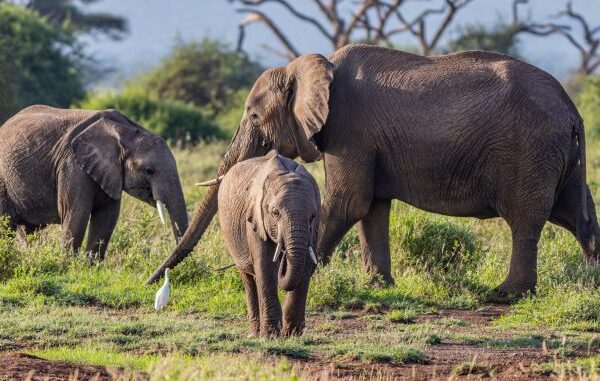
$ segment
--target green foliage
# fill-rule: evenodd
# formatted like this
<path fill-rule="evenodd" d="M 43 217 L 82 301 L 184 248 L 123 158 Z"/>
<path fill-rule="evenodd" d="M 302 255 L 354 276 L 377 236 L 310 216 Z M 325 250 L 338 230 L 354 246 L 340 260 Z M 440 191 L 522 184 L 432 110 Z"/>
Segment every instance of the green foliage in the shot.
<path fill-rule="evenodd" d="M 460 32 L 460 35 L 455 39 L 449 42 L 448 47 L 451 52 L 470 50 L 480 50 L 493 51 L 517 57 L 520 55 L 518 33 L 520 25 L 516 26 L 507 24 L 498 24 L 489 30 L 485 25 L 478 24 L 465 26 Z"/>
<path fill-rule="evenodd" d="M 216 41 L 204 38 L 201 42 L 185 43 L 181 41 L 177 41 L 170 55 L 163 60 L 157 68 L 131 81 L 133 85 L 142 87 L 149 93 L 162 99 L 180 101 L 193 104 L 206 109 L 213 117 L 233 107 L 239 108 L 239 92 L 251 86 L 262 70 L 259 64 L 250 60 L 244 55 L 234 51 L 227 46 Z"/>
<path fill-rule="evenodd" d="M 576 98 L 576 103 L 580 113 L 585 123 L 586 135 L 596 138 L 600 136 L 600 75 L 591 76 L 583 77 L 579 83 L 579 92 Z"/>
<path fill-rule="evenodd" d="M 153 97 L 140 88 L 131 87 L 120 93 L 109 92 L 91 95 L 77 106 L 88 109 L 104 109 L 113 108 L 118 110 L 147 129 L 174 144 L 195 144 L 201 140 L 223 137 L 218 127 L 209 120 L 199 108 L 176 101 L 162 101 Z"/>
<path fill-rule="evenodd" d="M 405 251 L 405 259 L 410 265 L 419 267 L 428 271 L 446 271 L 459 266 L 468 266 L 474 264 L 478 261 L 477 239 L 469 229 L 463 225 L 447 222 L 435 217 L 429 217 L 419 213 L 405 215 L 407 216 L 398 220 L 393 220 L 391 224 L 401 224 L 398 238 L 401 246 Z"/>
<path fill-rule="evenodd" d="M 34 104 L 44 104 L 60 107 L 67 107 L 74 101 L 83 97 L 84 91 L 78 63 L 82 58 L 82 53 L 74 37 L 68 30 L 52 25 L 32 11 L 0 2 L 0 52 L 1 84 L 6 87 L 1 90 L 0 101 L 5 100 L 0 106 L 0 122 L 24 107 Z"/>
<path fill-rule="evenodd" d="M 113 39 L 120 39 L 127 31 L 127 21 L 123 17 L 101 12 L 83 12 L 80 8 L 81 5 L 87 5 L 100 1 L 98 0 L 85 0 L 77 3 L 72 0 L 29 0 L 27 5 L 29 9 L 34 10 L 50 22 L 59 26 L 65 26 L 73 29 L 78 32 L 96 34 L 103 34 Z"/>

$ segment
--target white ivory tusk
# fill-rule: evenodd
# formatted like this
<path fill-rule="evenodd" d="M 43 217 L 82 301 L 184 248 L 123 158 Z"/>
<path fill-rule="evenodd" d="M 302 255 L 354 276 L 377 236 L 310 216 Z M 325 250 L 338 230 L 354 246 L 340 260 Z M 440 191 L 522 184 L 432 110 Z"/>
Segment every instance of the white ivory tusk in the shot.
<path fill-rule="evenodd" d="M 276 248 L 275 253 L 273 258 L 273 262 L 277 262 L 278 261 L 282 251 L 282 246 L 280 242 L 278 242 Z"/>
<path fill-rule="evenodd" d="M 311 259 L 314 263 L 316 266 L 318 262 L 317 259 L 317 258 L 314 252 L 312 247 L 310 245 L 309 248 L 309 253 Z"/>
<path fill-rule="evenodd" d="M 164 212 L 165 212 L 165 206 L 163 202 L 159 200 L 157 200 L 156 203 L 156 205 L 160 219 L 163 225 L 166 224 Z"/>
<path fill-rule="evenodd" d="M 213 179 L 203 182 L 197 183 L 194 185 L 199 186 L 211 186 L 216 185 L 220 183 L 224 176 L 223 175 Z"/>

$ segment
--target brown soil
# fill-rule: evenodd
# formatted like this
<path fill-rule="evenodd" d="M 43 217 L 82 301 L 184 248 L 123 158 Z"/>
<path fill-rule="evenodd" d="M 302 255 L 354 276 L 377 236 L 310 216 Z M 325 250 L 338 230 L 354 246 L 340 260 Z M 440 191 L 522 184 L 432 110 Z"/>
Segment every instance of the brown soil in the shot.
<path fill-rule="evenodd" d="M 537 364 L 554 361 L 553 355 L 540 349 L 525 348 L 507 349 L 492 349 L 461 343 L 443 341 L 439 344 L 430 346 L 425 350 L 428 358 L 426 363 L 401 365 L 375 363 L 371 364 L 353 360 L 336 361 L 329 358 L 314 357 L 306 360 L 289 359 L 297 371 L 310 379 L 321 380 L 353 379 L 358 380 L 377 379 L 381 380 L 396 379 L 426 380 L 466 379 L 537 380 L 555 378 L 557 375 L 546 375 L 539 372 Z M 119 378 L 120 371 L 103 367 L 80 365 L 66 362 L 50 361 L 26 354 L 14 352 L 0 352 L 0 380 L 111 380 Z M 508 310 L 507 306 L 488 306 L 480 311 L 443 310 L 433 315 L 424 315 L 417 318 L 418 323 L 450 318 L 467 322 L 468 326 L 452 328 L 462 332 L 479 333 L 483 330 L 491 330 L 490 322 Z M 350 318 L 337 320 L 343 327 L 342 332 L 365 330 L 366 324 L 360 313 Z M 308 330 L 321 323 L 327 318 L 319 316 L 308 319 Z"/>
<path fill-rule="evenodd" d="M 104 367 L 81 365 L 58 361 L 50 361 L 42 359 L 38 357 L 22 353 L 16 353 L 6 352 L 0 354 L 0 380 L 96 380 L 100 381 L 111 380 L 117 376 L 117 372 Z"/>
<path fill-rule="evenodd" d="M 511 349 L 492 349 L 448 342 L 444 342 L 427 348 L 428 361 L 424 364 L 395 365 L 391 364 L 366 364 L 358 361 L 334 361 L 326 359 L 294 360 L 294 366 L 298 371 L 308 375 L 315 380 L 368 380 L 372 379 L 383 380 L 433 380 L 466 379 L 472 380 L 483 379 L 510 380 L 545 380 L 557 377 L 554 375 L 539 373 L 537 364 L 554 361 L 553 354 L 545 353 L 540 349 L 521 348 Z M 507 311 L 509 306 L 488 306 L 478 311 L 458 310 L 441 310 L 436 314 L 417 317 L 418 323 L 448 318 L 458 319 L 468 323 L 469 327 L 456 327 L 456 331 L 479 333 L 488 326 L 490 322 Z M 341 331 L 364 328 L 364 322 L 354 318 L 338 321 L 344 326 Z"/>

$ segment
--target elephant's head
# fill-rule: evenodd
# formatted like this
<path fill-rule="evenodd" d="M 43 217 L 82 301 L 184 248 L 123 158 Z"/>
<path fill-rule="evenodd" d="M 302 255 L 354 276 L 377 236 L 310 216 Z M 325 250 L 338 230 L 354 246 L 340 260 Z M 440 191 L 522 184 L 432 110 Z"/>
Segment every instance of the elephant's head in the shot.
<path fill-rule="evenodd" d="M 273 254 L 273 262 L 279 264 L 278 277 L 280 287 L 288 292 L 294 290 L 306 276 L 310 276 L 316 265 L 316 258 L 313 249 L 316 245 L 320 210 L 320 200 L 318 186 L 310 174 L 300 165 L 290 160 L 274 154 L 253 180 L 250 191 L 253 205 L 249 208 L 247 219 L 262 240 L 276 242 L 276 248 Z"/>
<path fill-rule="evenodd" d="M 188 225 L 188 218 L 183 194 L 174 157 L 165 141 L 132 122 L 116 111 L 105 111 L 100 113 L 100 119 L 86 127 L 72 140 L 71 145 L 75 161 L 101 188 L 110 198 L 119 200 L 123 191 L 157 208 L 164 223 L 163 210 L 165 205 L 169 212 L 174 233 L 177 238 L 182 236 Z"/>
<path fill-rule="evenodd" d="M 325 125 L 329 112 L 329 86 L 333 78 L 333 66 L 324 56 L 313 54 L 298 57 L 285 67 L 267 70 L 258 78 L 247 99 L 244 113 L 238 129 L 226 152 L 223 163 L 218 170 L 217 176 L 223 175 L 236 163 L 252 157 L 261 156 L 273 149 L 288 157 L 294 158 L 299 156 L 305 161 L 310 162 L 320 158 L 321 153 L 314 137 Z M 173 267 L 183 260 L 193 249 L 217 211 L 217 186 L 210 189 L 202 204 L 198 206 L 188 230 L 175 250 L 148 280 L 149 283 L 158 280 L 168 267 Z"/>

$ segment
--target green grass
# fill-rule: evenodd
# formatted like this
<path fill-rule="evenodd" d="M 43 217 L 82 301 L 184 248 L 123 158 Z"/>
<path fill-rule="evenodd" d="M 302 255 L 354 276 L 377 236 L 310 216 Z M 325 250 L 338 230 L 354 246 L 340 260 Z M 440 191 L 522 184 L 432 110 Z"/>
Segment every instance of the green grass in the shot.
<path fill-rule="evenodd" d="M 487 331 L 469 336 L 470 322 L 454 319 L 441 319 L 435 324 L 415 322 L 416 316 L 447 308 L 478 309 L 507 273 L 511 245 L 509 228 L 499 219 L 483 221 L 430 214 L 394 201 L 389 231 L 395 287 L 374 288 L 362 270 L 359 241 L 355 228 L 343 238 L 328 266 L 318 268 L 311 282 L 307 311 L 315 321 L 302 338 L 269 341 L 247 338 L 243 285 L 236 270 L 213 271 L 232 262 L 214 220 L 190 257 L 172 271 L 172 300 L 165 310 L 157 314 L 152 307 L 157 285 L 147 286 L 143 283 L 175 246 L 169 227 L 162 227 L 154 209 L 125 195 L 121 215 L 104 263 L 91 263 L 82 253 L 74 257 L 60 245 L 60 229 L 54 225 L 28 238 L 28 246 L 21 245 L 11 233 L 1 228 L 0 245 L 0 349 L 20 349 L 19 345 L 50 358 L 73 356 L 72 361 L 92 361 L 104 365 L 124 365 L 143 372 L 157 366 L 165 374 L 190 375 L 202 374 L 204 363 L 212 376 L 232 375 L 212 365 L 235 357 L 237 373 L 253 378 L 303 378 L 281 359 L 350 359 L 366 363 L 416 363 L 426 361 L 428 348 L 447 341 L 470 342 L 488 348 L 539 348 L 545 344 L 550 350 L 565 353 L 599 346 L 595 336 L 600 330 L 600 268 L 586 265 L 578 244 L 568 232 L 549 223 L 543 231 L 539 247 L 537 293 L 519 301 Z M 192 184 L 213 177 L 226 143 L 218 142 L 175 152 L 190 213 L 207 190 Z M 589 183 L 596 200 L 600 199 L 600 146 L 590 140 L 588 156 Z M 324 180 L 321 162 L 306 165 L 322 187 Z M 343 321 L 353 319 L 367 327 L 361 331 L 348 330 Z M 559 342 L 564 334 L 569 335 L 565 346 Z M 559 339 L 550 337 L 544 330 L 554 331 Z"/>

